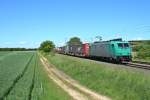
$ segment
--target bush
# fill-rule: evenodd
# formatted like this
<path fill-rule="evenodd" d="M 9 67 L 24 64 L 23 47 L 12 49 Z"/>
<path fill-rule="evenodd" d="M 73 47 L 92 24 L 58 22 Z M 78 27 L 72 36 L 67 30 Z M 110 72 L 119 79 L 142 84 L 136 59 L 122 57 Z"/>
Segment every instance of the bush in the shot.
<path fill-rule="evenodd" d="M 137 55 L 138 58 L 146 59 L 146 58 L 150 57 L 150 45 L 141 45 L 139 48 Z"/>
<path fill-rule="evenodd" d="M 45 52 L 49 52 L 53 51 L 53 50 L 55 47 L 54 43 L 51 41 L 47 41 L 49 40 L 42 42 L 39 49 Z"/>

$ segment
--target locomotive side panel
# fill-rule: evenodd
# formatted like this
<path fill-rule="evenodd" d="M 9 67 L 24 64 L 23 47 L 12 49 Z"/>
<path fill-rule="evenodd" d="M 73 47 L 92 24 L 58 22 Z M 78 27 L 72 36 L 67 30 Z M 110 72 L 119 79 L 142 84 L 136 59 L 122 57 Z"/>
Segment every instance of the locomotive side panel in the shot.
<path fill-rule="evenodd" d="M 90 56 L 103 57 L 111 57 L 112 55 L 111 51 L 110 50 L 110 43 L 108 42 L 98 42 L 100 43 L 95 43 L 90 46 Z"/>

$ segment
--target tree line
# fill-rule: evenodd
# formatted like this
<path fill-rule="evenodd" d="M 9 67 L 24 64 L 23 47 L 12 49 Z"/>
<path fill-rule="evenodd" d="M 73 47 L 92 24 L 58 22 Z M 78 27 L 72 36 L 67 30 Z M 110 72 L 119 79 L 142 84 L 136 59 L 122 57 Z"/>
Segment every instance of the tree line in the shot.
<path fill-rule="evenodd" d="M 37 50 L 37 48 L 0 48 L 0 51 L 33 51 Z"/>

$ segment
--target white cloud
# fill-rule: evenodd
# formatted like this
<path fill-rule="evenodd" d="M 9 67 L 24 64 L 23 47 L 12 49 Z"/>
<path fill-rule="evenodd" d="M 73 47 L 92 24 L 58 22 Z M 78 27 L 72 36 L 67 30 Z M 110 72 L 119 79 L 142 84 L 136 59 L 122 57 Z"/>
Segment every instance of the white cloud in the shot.
<path fill-rule="evenodd" d="M 28 43 L 27 41 L 20 41 L 19 44 L 24 45 Z"/>
<path fill-rule="evenodd" d="M 134 40 L 143 40 L 143 38 L 141 37 L 137 37 L 137 38 L 132 39 Z"/>
<path fill-rule="evenodd" d="M 12 42 L 5 42 L 4 44 L 8 45 L 13 44 Z"/>

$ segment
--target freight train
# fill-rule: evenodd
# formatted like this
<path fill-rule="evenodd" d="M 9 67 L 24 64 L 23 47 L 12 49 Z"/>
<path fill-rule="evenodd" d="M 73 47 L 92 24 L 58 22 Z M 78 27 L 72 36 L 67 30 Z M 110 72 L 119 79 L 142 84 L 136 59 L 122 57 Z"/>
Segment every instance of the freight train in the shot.
<path fill-rule="evenodd" d="M 122 39 L 114 39 L 112 40 L 106 41 L 102 41 L 91 43 L 86 43 L 79 45 L 80 44 L 72 45 L 67 45 L 59 48 L 59 53 L 65 54 L 69 55 L 78 56 L 89 58 L 93 57 L 98 58 L 106 59 L 110 61 L 117 62 L 121 62 L 119 63 L 126 62 L 130 62 L 132 58 L 131 54 L 132 50 L 130 46 L 128 41 L 122 41 Z"/>

